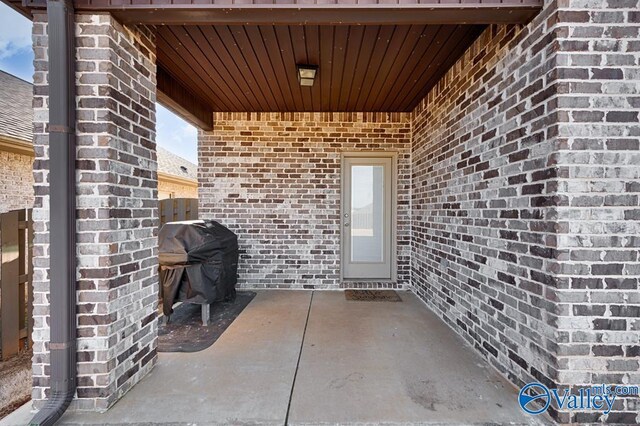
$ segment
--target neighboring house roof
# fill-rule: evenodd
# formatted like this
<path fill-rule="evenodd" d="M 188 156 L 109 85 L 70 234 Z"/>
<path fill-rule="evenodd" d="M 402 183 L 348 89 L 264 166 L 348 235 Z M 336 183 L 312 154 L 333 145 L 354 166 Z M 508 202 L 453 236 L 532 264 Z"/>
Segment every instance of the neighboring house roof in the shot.
<path fill-rule="evenodd" d="M 32 84 L 0 70 L 0 150 L 8 150 L 33 155 L 32 141 L 33 111 L 32 103 L 33 95 L 33 89 Z M 197 165 L 160 147 L 157 147 L 158 169 L 159 174 L 166 179 L 170 177 L 177 183 L 187 183 L 186 181 L 197 182 Z"/>
<path fill-rule="evenodd" d="M 186 180 L 197 181 L 197 165 L 159 146 L 157 148 L 158 170 L 159 174 L 165 174 L 181 178 Z"/>
<path fill-rule="evenodd" d="M 33 96 L 32 84 L 16 77 L 3 71 L 0 71 L 0 137 L 31 143 L 32 142 L 33 110 L 32 102 Z"/>

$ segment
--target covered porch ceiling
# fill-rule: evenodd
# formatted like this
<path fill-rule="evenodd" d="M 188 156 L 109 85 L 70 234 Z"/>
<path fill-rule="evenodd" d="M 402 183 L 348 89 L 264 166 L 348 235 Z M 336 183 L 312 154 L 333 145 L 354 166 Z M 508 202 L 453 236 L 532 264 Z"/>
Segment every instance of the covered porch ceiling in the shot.
<path fill-rule="evenodd" d="M 147 26 L 156 32 L 158 101 L 201 129 L 209 130 L 213 127 L 213 112 L 292 112 L 296 111 L 403 112 L 412 110 L 489 24 L 522 24 L 527 22 L 542 8 L 543 0 L 75 0 L 77 13 L 111 12 L 121 23 Z M 318 66 L 317 79 L 312 87 L 300 87 L 296 67 L 299 63 Z M 46 0 L 3 0 L 29 17 L 36 10 L 46 7 Z"/>
<path fill-rule="evenodd" d="M 295 26 L 285 25 L 213 26 L 162 26 L 157 28 L 157 44 L 158 66 L 201 98 L 212 110 L 232 112 L 291 111 L 411 111 L 430 89 L 482 31 L 483 25 L 347 25 L 341 26 L 315 25 Z M 302 87 L 298 81 L 296 64 L 311 64 L 319 67 L 313 87 Z"/>

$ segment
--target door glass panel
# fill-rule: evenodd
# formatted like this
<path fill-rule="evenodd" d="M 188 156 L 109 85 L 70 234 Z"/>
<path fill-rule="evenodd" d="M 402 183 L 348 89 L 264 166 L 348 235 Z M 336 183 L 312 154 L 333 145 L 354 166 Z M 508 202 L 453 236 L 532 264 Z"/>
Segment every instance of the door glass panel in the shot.
<path fill-rule="evenodd" d="M 351 246 L 351 252 L 350 256 L 352 262 L 364 262 L 368 263 L 383 262 L 384 245 L 384 217 L 384 165 L 354 165 L 351 169 L 351 226 L 350 230 Z"/>

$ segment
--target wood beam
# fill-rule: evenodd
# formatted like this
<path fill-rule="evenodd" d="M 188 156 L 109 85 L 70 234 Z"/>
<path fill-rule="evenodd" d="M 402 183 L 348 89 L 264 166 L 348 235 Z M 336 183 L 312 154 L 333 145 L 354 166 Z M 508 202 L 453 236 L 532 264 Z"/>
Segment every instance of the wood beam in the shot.
<path fill-rule="evenodd" d="M 23 2 L 19 0 L 0 0 L 3 3 L 7 5 L 17 12 L 19 13 L 31 21 L 33 18 L 31 12 L 31 6 L 23 4 Z M 46 2 L 45 5 L 46 8 Z"/>
<path fill-rule="evenodd" d="M 236 25 L 354 25 L 453 24 L 523 24 L 528 22 L 543 8 L 543 0 L 388 0 L 384 3 L 372 3 L 368 0 L 338 0 L 332 4 L 306 4 L 304 0 L 278 0 L 277 4 L 261 3 L 261 0 L 211 0 L 211 4 L 197 4 L 197 0 L 186 0 L 179 3 L 172 3 L 165 0 L 148 0 L 143 4 L 137 0 L 75 0 L 76 12 L 110 12 L 121 22 L 127 24 L 172 25 L 213 25 L 217 24 Z M 33 9 L 44 8 L 46 0 L 0 0 L 29 17 Z"/>
<path fill-rule="evenodd" d="M 84 11 L 109 11 L 120 21 L 125 24 L 182 25 L 202 25 L 215 24 L 238 25 L 371 25 L 444 24 L 523 24 L 528 22 L 542 9 L 542 0 L 507 0 L 486 2 L 440 3 L 430 0 L 417 4 L 302 4 L 294 3 L 285 4 L 161 4 L 151 0 L 149 4 L 95 4 L 79 0 L 77 8 Z"/>
<path fill-rule="evenodd" d="M 213 110 L 206 102 L 201 100 L 168 73 L 162 67 L 158 66 L 157 73 L 157 101 L 164 106 L 190 123 L 202 130 L 209 131 L 213 129 Z"/>

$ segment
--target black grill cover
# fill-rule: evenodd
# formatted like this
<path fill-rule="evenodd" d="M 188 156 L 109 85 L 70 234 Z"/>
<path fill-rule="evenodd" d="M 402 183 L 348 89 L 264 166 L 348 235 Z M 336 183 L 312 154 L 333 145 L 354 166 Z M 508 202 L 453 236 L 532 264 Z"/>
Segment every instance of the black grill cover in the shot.
<path fill-rule="evenodd" d="M 237 236 L 231 231 L 217 222 L 210 220 L 197 220 L 193 221 L 173 222 L 163 225 L 159 233 L 159 249 L 160 281 L 163 297 L 163 311 L 166 316 L 171 314 L 174 303 L 178 301 L 200 304 L 210 304 L 215 302 L 233 300 L 235 296 L 235 286 L 237 282 L 238 249 Z"/>

